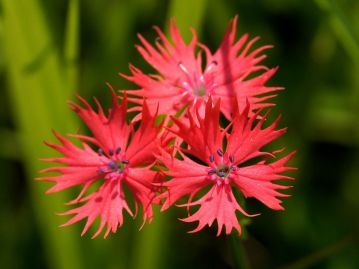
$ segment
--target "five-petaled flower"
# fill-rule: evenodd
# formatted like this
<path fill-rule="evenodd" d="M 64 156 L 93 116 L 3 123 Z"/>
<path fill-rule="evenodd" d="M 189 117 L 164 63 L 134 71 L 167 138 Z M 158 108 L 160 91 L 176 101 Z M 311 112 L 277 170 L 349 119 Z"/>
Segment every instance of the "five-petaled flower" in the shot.
<path fill-rule="evenodd" d="M 241 228 L 236 215 L 237 210 L 246 216 L 251 216 L 238 204 L 232 189 L 237 188 L 246 197 L 254 197 L 270 208 L 277 210 L 282 210 L 281 201 L 276 197 L 283 197 L 288 196 L 277 191 L 281 189 L 286 189 L 290 187 L 274 183 L 275 180 L 287 180 L 293 178 L 281 174 L 295 168 L 284 166 L 295 152 L 268 164 L 269 159 L 275 157 L 276 152 L 269 152 L 261 151 L 262 147 L 281 136 L 287 129 L 275 130 L 279 119 L 264 129 L 263 124 L 267 117 L 267 113 L 258 120 L 260 111 L 249 117 L 250 108 L 248 104 L 244 111 L 235 115 L 226 130 L 219 127 L 220 102 L 213 104 L 210 97 L 206 105 L 204 118 L 198 111 L 198 107 L 193 113 L 189 113 L 189 124 L 173 117 L 173 120 L 177 126 L 175 133 L 187 144 L 189 148 L 179 149 L 181 159 L 176 158 L 163 151 L 159 158 L 169 170 L 165 173 L 173 179 L 163 183 L 169 189 L 158 197 L 166 199 L 161 210 L 167 209 L 183 196 L 189 195 L 189 202 L 183 205 L 189 207 L 198 205 L 201 207 L 197 211 L 182 220 L 188 222 L 199 221 L 199 225 L 193 232 L 199 231 L 206 225 L 211 226 L 216 219 L 218 226 L 218 235 L 220 234 L 224 225 L 228 235 L 234 227 L 241 234 Z M 199 191 L 203 190 L 210 186 L 209 190 L 204 196 L 193 202 Z M 247 161 L 257 157 L 261 158 L 257 163 L 250 165 L 244 165 Z M 188 156 L 195 156 L 199 161 L 194 161 Z"/>
<path fill-rule="evenodd" d="M 160 41 L 156 41 L 156 47 L 152 46 L 143 36 L 139 35 L 142 46 L 137 46 L 138 51 L 151 66 L 158 71 L 160 75 L 148 75 L 132 65 L 130 67 L 132 76 L 121 74 L 122 76 L 138 85 L 140 89 L 126 91 L 135 97 L 130 99 L 134 103 L 142 104 L 142 97 L 146 99 L 151 110 L 156 110 L 159 102 L 159 113 L 174 115 L 178 110 L 186 105 L 194 107 L 196 103 L 201 103 L 203 112 L 206 101 L 211 96 L 214 101 L 221 99 L 221 111 L 229 120 L 237 102 L 242 112 L 248 100 L 253 110 L 274 105 L 270 103 L 262 102 L 276 96 L 268 93 L 283 89 L 279 87 L 268 87 L 264 85 L 273 75 L 278 68 L 271 69 L 259 63 L 267 56 L 261 52 L 273 46 L 268 45 L 260 47 L 250 52 L 251 48 L 258 38 L 251 39 L 248 43 L 248 34 L 243 35 L 239 40 L 235 40 L 237 17 L 235 17 L 228 29 L 220 46 L 214 54 L 203 44 L 198 43 L 196 32 L 192 29 L 193 38 L 188 45 L 184 42 L 173 19 L 170 25 L 170 32 L 173 44 L 169 41 L 158 27 L 154 27 L 159 36 Z M 206 55 L 205 67 L 203 68 L 202 52 Z M 199 47 L 200 53 L 195 52 Z"/>
<path fill-rule="evenodd" d="M 95 112 L 85 100 L 79 97 L 85 108 L 73 102 L 70 102 L 71 107 L 79 116 L 93 133 L 93 137 L 81 135 L 72 135 L 82 140 L 83 148 L 78 147 L 68 140 L 55 132 L 56 136 L 62 145 L 47 143 L 46 144 L 63 154 L 63 157 L 45 159 L 45 161 L 54 162 L 67 165 L 44 169 L 40 172 L 58 172 L 62 175 L 42 177 L 38 179 L 57 183 L 47 191 L 50 193 L 60 191 L 78 185 L 84 185 L 78 197 L 68 204 L 86 203 L 64 213 L 64 215 L 75 214 L 64 226 L 72 224 L 86 218 L 88 219 L 82 233 L 84 235 L 97 217 L 101 218 L 99 228 L 93 237 L 97 236 L 107 223 L 106 238 L 110 231 L 116 232 L 118 226 L 122 226 L 124 209 L 133 217 L 137 212 L 138 203 L 142 204 L 144 224 L 148 218 L 150 222 L 153 216 L 152 205 L 156 189 L 153 183 L 161 180 L 161 176 L 156 172 L 150 169 L 155 160 L 154 155 L 158 150 L 157 140 L 159 135 L 160 127 L 155 125 L 156 115 L 151 115 L 145 103 L 143 107 L 141 125 L 134 131 L 134 123 L 128 124 L 126 119 L 127 111 L 127 101 L 125 96 L 121 105 L 118 104 L 118 99 L 112 89 L 112 106 L 107 117 L 104 113 L 101 106 L 95 98 L 99 111 Z M 133 197 L 136 210 L 134 214 L 130 208 L 125 198 L 124 185 L 126 185 Z M 83 197 L 90 186 L 103 178 L 102 186 L 95 192 Z M 86 143 L 89 142 L 98 148 L 97 153 Z"/>

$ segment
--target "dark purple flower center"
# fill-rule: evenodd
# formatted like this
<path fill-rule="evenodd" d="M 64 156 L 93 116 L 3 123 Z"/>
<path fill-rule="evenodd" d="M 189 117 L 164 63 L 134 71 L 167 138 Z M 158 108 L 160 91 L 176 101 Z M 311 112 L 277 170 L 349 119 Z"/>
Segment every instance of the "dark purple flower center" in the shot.
<path fill-rule="evenodd" d="M 235 175 L 236 174 L 234 174 L 237 169 L 237 168 L 234 164 L 234 156 L 232 155 L 227 156 L 229 157 L 225 157 L 223 152 L 222 149 L 218 149 L 217 152 L 218 158 L 216 159 L 214 154 L 210 154 L 209 159 L 211 168 L 212 169 L 208 170 L 208 174 L 207 178 L 219 185 L 225 184 L 229 184 L 231 180 Z"/>
<path fill-rule="evenodd" d="M 115 149 L 117 150 L 109 149 L 108 153 L 108 157 L 104 155 L 104 151 L 101 149 L 98 150 L 98 154 L 99 154 L 102 165 L 101 165 L 99 170 L 98 171 L 99 174 L 104 174 L 104 178 L 107 179 L 111 180 L 116 179 L 121 179 L 125 178 L 128 169 L 129 161 L 130 160 L 126 159 L 124 154 L 121 154 L 121 148 L 119 147 Z"/>
<path fill-rule="evenodd" d="M 127 164 L 129 164 L 129 161 L 127 160 L 117 160 L 115 161 L 111 160 L 107 165 L 110 170 L 111 168 L 111 172 L 115 172 L 122 173 L 124 172 Z"/>

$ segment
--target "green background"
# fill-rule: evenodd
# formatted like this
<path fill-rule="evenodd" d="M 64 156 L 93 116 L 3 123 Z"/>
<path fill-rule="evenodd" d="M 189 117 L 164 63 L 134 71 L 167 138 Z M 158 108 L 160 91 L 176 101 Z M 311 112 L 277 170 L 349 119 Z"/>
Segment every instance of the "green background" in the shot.
<path fill-rule="evenodd" d="M 315 268 L 352 269 L 359 268 L 358 232 L 359 218 L 359 0 L 321 0 L 313 1 L 291 0 L 226 1 L 206 0 L 177 0 L 169 1 L 143 0 L 125 1 L 105 0 L 101 1 L 59 0 L 0 0 L 0 7 L 0 225 L 0 268 L 124 268 L 128 269 L 183 268 Z M 288 192 L 293 196 L 284 200 L 285 211 L 279 212 L 271 211 L 255 201 L 249 200 L 249 205 L 263 213 L 252 221 L 241 241 L 234 236 L 215 236 L 216 227 L 193 234 L 186 234 L 195 225 L 180 222 L 175 218 L 185 216 L 181 209 L 173 208 L 165 214 L 156 214 L 153 223 L 138 231 L 142 220 L 133 220 L 126 215 L 124 226 L 104 241 L 101 236 L 91 241 L 91 232 L 80 238 L 81 223 L 65 228 L 58 228 L 67 218 L 54 215 L 67 209 L 62 203 L 74 196 L 73 190 L 51 195 L 43 194 L 50 184 L 34 181 L 37 171 L 47 166 L 38 159 L 55 154 L 43 145 L 43 140 L 54 141 L 51 132 L 52 128 L 63 134 L 77 132 L 81 124 L 65 103 L 79 93 L 88 99 L 95 95 L 105 104 L 109 104 L 109 93 L 104 82 L 109 82 L 116 88 L 135 87 L 118 76 L 118 72 L 129 74 L 128 63 L 131 62 L 145 71 L 152 71 L 135 50 L 134 45 L 139 43 L 135 33 L 141 33 L 153 43 L 156 37 L 152 24 L 166 29 L 170 17 L 175 18 L 186 40 L 190 38 L 189 26 L 193 26 L 204 43 L 213 51 L 218 47 L 229 20 L 239 14 L 238 36 L 248 32 L 253 37 L 260 35 L 258 45 L 273 44 L 264 63 L 271 67 L 279 65 L 280 69 L 268 84 L 286 87 L 275 100 L 277 104 L 271 115 L 283 114 L 281 126 L 289 126 L 289 132 L 274 144 L 287 147 L 287 152 L 297 148 L 298 152 L 291 164 L 300 168 L 290 174 L 296 177 L 295 187 Z"/>

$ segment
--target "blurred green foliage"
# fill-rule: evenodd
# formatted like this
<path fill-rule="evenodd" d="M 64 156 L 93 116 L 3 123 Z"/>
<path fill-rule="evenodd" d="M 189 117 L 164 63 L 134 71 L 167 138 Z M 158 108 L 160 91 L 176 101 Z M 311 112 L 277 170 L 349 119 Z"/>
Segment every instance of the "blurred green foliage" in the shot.
<path fill-rule="evenodd" d="M 125 0 L 84 1 L 76 0 L 1 0 L 0 5 L 0 164 L 1 178 L 0 199 L 0 268 L 198 268 L 239 268 L 240 264 L 248 268 L 328 268 L 359 269 L 358 237 L 359 233 L 359 37 L 359 2 L 354 0 L 287 1 L 283 0 L 235 1 L 196 0 L 189 1 Z M 165 29 L 171 16 L 175 18 L 186 40 L 190 38 L 189 26 L 196 28 L 202 42 L 213 50 L 218 46 L 229 21 L 235 14 L 239 15 L 238 36 L 247 32 L 253 37 L 259 35 L 261 44 L 274 44 L 275 48 L 269 51 L 265 64 L 272 67 L 279 65 L 280 69 L 271 81 L 270 85 L 283 85 L 286 89 L 276 97 L 277 106 L 272 109 L 273 116 L 283 113 L 282 126 L 289 126 L 289 132 L 277 143 L 299 151 L 292 164 L 300 169 L 293 173 L 297 180 L 290 192 L 293 196 L 284 201 L 286 212 L 274 212 L 250 199 L 248 206 L 254 211 L 262 211 L 262 215 L 254 219 L 248 227 L 248 234 L 242 242 L 225 236 L 215 237 L 215 229 L 208 229 L 196 234 L 185 234 L 193 227 L 175 219 L 185 213 L 175 208 L 164 214 L 157 212 L 153 224 L 147 225 L 139 232 L 140 222 L 127 216 L 124 226 L 114 235 L 105 240 L 98 238 L 91 240 L 89 235 L 80 238 L 81 223 L 65 228 L 57 228 L 66 218 L 53 215 L 66 209 L 62 204 L 75 194 L 70 191 L 47 196 L 43 193 L 49 185 L 34 181 L 38 170 L 46 167 L 38 159 L 54 154 L 42 144 L 43 139 L 52 141 L 51 128 L 66 134 L 76 132 L 80 125 L 65 103 L 79 93 L 89 99 L 95 94 L 104 103 L 109 102 L 105 82 L 109 82 L 116 88 L 130 88 L 134 86 L 118 76 L 119 71 L 129 75 L 128 66 L 129 61 L 146 71 L 152 72 L 133 47 L 138 41 L 135 33 L 140 33 L 150 40 L 154 40 L 155 34 L 151 26 L 158 25 Z"/>

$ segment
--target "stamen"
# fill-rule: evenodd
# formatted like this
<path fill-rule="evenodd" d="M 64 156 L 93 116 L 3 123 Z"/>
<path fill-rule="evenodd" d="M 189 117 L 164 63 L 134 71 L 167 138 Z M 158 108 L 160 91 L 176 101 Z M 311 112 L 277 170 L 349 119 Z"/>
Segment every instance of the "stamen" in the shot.
<path fill-rule="evenodd" d="M 225 177 L 226 173 L 223 171 L 219 171 L 218 174 L 219 177 Z"/>
<path fill-rule="evenodd" d="M 129 160 L 122 160 L 122 163 L 125 164 L 129 164 Z"/>
<path fill-rule="evenodd" d="M 96 171 L 100 174 L 104 174 L 106 172 L 102 169 L 100 169 Z"/>
<path fill-rule="evenodd" d="M 214 160 L 214 155 L 212 153 L 209 157 L 210 162 L 214 162 L 215 158 Z"/>
<path fill-rule="evenodd" d="M 207 72 L 211 71 L 214 67 L 218 65 L 218 62 L 214 60 L 214 61 L 211 62 L 206 69 L 205 72 Z"/>
<path fill-rule="evenodd" d="M 218 148 L 217 153 L 221 158 L 223 155 L 223 151 L 220 149 L 219 150 Z"/>
<path fill-rule="evenodd" d="M 98 151 L 97 151 L 99 156 L 102 156 L 104 153 L 104 151 L 100 148 L 99 147 Z"/>
<path fill-rule="evenodd" d="M 237 170 L 236 169 L 236 166 L 230 166 L 230 170 L 233 171 Z"/>
<path fill-rule="evenodd" d="M 189 84 L 185 81 L 183 81 L 181 82 L 184 87 L 188 89 L 189 88 Z"/>
<path fill-rule="evenodd" d="M 112 156 L 114 155 L 114 153 L 113 149 L 109 149 L 109 155 Z"/>
<path fill-rule="evenodd" d="M 235 156 L 231 155 L 230 154 L 229 159 L 231 162 L 232 164 L 234 161 L 234 157 Z"/>
<path fill-rule="evenodd" d="M 121 147 L 118 147 L 116 150 L 116 154 L 119 154 L 121 150 Z"/>
<path fill-rule="evenodd" d="M 115 169 L 119 168 L 118 167 L 116 163 L 117 162 L 112 161 L 111 160 L 108 164 L 109 167 L 114 170 Z"/>
<path fill-rule="evenodd" d="M 189 73 L 185 66 L 181 63 L 183 62 L 179 62 L 178 65 L 178 66 L 182 71 L 188 75 L 189 75 Z"/>
<path fill-rule="evenodd" d="M 216 170 L 214 169 L 212 169 L 208 171 L 208 175 L 211 175 L 216 173 Z"/>

